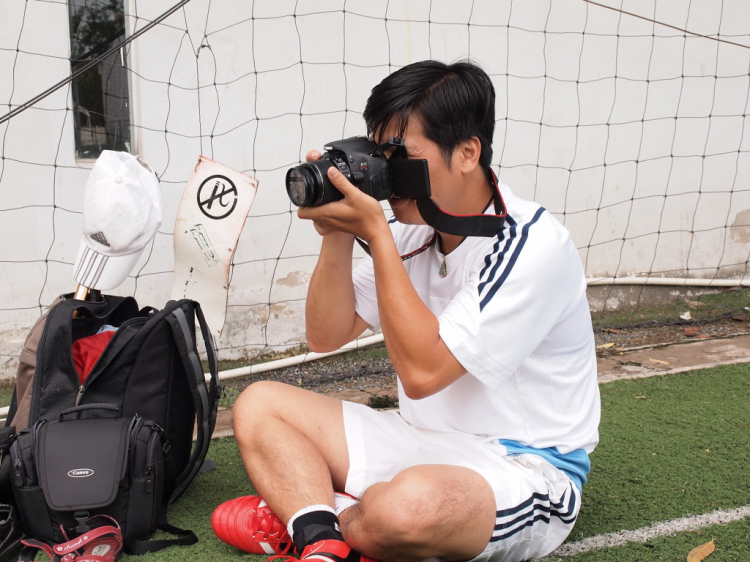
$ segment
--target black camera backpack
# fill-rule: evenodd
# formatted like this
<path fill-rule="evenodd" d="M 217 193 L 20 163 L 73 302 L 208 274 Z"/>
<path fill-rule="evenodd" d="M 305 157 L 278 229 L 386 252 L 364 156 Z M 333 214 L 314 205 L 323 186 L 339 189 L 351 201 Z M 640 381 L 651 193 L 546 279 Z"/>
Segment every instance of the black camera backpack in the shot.
<path fill-rule="evenodd" d="M 198 302 L 189 300 L 171 301 L 161 311 L 150 307 L 140 309 L 132 297 L 104 296 L 100 302 L 79 301 L 64 294 L 33 327 L 24 346 L 6 426 L 16 426 L 11 438 L 4 445 L 0 471 L 1 501 L 9 503 L 8 480 L 26 537 L 47 544 L 59 544 L 88 530 L 86 522 L 99 515 L 113 518 L 121 526 L 125 552 L 138 555 L 178 544 L 193 544 L 198 540 L 193 533 L 170 526 L 166 519 L 167 506 L 182 494 L 202 467 L 216 420 L 219 390 L 213 343 Z M 71 343 L 94 334 L 106 324 L 117 328 L 82 385 L 72 359 Z M 211 375 L 207 385 L 196 344 L 196 318 L 201 329 Z M 147 540 L 158 528 L 177 535 L 177 539 Z"/>

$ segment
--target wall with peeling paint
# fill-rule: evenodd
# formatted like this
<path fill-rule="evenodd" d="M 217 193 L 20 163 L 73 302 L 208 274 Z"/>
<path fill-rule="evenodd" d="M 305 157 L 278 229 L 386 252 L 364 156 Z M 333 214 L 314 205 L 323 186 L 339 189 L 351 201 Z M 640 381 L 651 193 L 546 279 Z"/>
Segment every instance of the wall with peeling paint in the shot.
<path fill-rule="evenodd" d="M 450 62 L 470 55 L 490 73 L 498 93 L 494 160 L 502 180 L 523 197 L 538 200 L 571 229 L 590 277 L 639 275 L 737 278 L 746 275 L 750 234 L 750 161 L 746 118 L 750 79 L 750 49 L 728 43 L 750 44 L 750 7 L 741 0 L 726 0 L 720 4 L 679 1 L 603 2 L 643 18 L 577 0 L 511 0 L 303 1 L 195 0 L 131 44 L 128 53 L 135 148 L 159 173 L 165 205 L 164 225 L 126 283 L 115 293 L 134 294 L 141 303 L 159 306 L 167 299 L 172 280 L 172 227 L 183 187 L 200 153 L 259 179 L 259 191 L 233 261 L 226 326 L 219 342 L 222 358 L 252 357 L 279 352 L 304 342 L 305 289 L 319 249 L 319 238 L 308 222 L 298 220 L 284 192 L 285 170 L 328 141 L 365 132 L 360 116 L 370 89 L 392 70 L 419 59 L 434 58 Z M 0 126 L 0 309 L 0 374 L 10 374 L 28 328 L 54 296 L 75 289 L 71 271 L 81 234 L 81 196 L 92 162 L 76 161 L 67 86 Z M 0 112 L 26 101 L 69 74 L 68 11 L 64 2 L 0 2 Z M 172 6 L 173 0 L 127 0 L 128 24 L 131 33 Z M 648 22 L 647 18 L 723 40 L 723 43 Z"/>

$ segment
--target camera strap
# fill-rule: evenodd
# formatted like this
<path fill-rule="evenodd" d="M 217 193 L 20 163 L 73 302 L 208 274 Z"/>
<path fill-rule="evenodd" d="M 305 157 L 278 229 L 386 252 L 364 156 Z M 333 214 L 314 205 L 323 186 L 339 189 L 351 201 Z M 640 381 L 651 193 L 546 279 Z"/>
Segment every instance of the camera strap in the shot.
<path fill-rule="evenodd" d="M 416 199 L 418 211 L 425 222 L 439 232 L 459 236 L 470 236 L 493 237 L 502 229 L 507 215 L 507 211 L 499 189 L 497 177 L 492 169 L 488 169 L 488 175 L 493 187 L 493 198 L 495 210 L 495 214 L 462 215 L 455 215 L 444 211 L 430 198 L 422 198 Z"/>
<path fill-rule="evenodd" d="M 460 236 L 472 236 L 491 237 L 496 235 L 503 227 L 507 212 L 499 187 L 497 177 L 492 169 L 488 169 L 488 176 L 494 188 L 492 198 L 495 209 L 495 214 L 467 215 L 455 215 L 445 212 L 430 198 L 422 198 L 416 199 L 418 210 L 426 223 L 437 231 Z M 425 251 L 435 242 L 437 234 L 435 232 L 428 242 L 416 250 L 401 256 L 403 262 Z M 369 256 L 371 254 L 368 244 L 356 236 L 356 241 Z"/>

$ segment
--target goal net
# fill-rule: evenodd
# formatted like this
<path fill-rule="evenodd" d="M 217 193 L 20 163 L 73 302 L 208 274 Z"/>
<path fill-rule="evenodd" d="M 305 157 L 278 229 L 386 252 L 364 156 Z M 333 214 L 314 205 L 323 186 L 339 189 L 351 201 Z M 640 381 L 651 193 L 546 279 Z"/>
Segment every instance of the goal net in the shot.
<path fill-rule="evenodd" d="M 717 2 L 586 0 L 419 0 L 397 1 L 329 0 L 190 0 L 0 0 L 0 127 L 0 223 L 4 237 L 0 250 L 0 365 L 16 357 L 29 326 L 57 295 L 74 290 L 72 271 L 81 234 L 82 191 L 98 149 L 108 147 L 140 154 L 160 176 L 165 209 L 163 226 L 118 294 L 133 294 L 142 305 L 164 303 L 172 283 L 172 227 L 182 191 L 200 154 L 257 178 L 259 190 L 232 263 L 227 321 L 218 344 L 222 360 L 270 355 L 304 345 L 304 308 L 307 285 L 321 245 L 310 222 L 299 220 L 283 189 L 286 170 L 329 141 L 365 133 L 361 114 L 370 89 L 391 72 L 411 62 L 431 58 L 449 62 L 469 57 L 489 73 L 498 92 L 493 167 L 518 196 L 540 202 L 571 231 L 590 281 L 595 310 L 638 302 L 646 284 L 691 287 L 747 284 L 750 234 L 750 137 L 747 120 L 750 73 L 749 9 L 743 0 Z M 99 66 L 70 82 L 65 79 L 92 59 Z M 630 298 L 616 291 L 622 282 L 631 287 Z"/>

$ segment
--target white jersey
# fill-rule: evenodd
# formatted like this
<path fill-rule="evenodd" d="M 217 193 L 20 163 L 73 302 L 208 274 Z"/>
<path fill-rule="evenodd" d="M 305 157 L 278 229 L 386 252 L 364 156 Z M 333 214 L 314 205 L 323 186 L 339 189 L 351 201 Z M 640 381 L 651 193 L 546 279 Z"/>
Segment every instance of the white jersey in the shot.
<path fill-rule="evenodd" d="M 408 399 L 399 381 L 399 407 L 402 416 L 417 427 L 466 433 L 501 442 L 510 454 L 535 452 L 567 472 L 582 487 L 589 469 L 588 456 L 598 442 L 600 404 L 596 373 L 595 347 L 582 263 L 568 231 L 547 211 L 535 203 L 516 198 L 507 186 L 499 187 L 508 212 L 503 230 L 494 237 L 468 237 L 449 255 L 442 255 L 436 243 L 403 262 L 413 285 L 424 303 L 439 319 L 440 337 L 468 373 L 435 395 L 419 400 Z M 357 313 L 371 326 L 379 326 L 379 321 L 372 260 L 366 257 L 353 272 Z M 434 234 L 432 227 L 390 223 L 399 252 L 406 256 L 427 244 Z"/>

